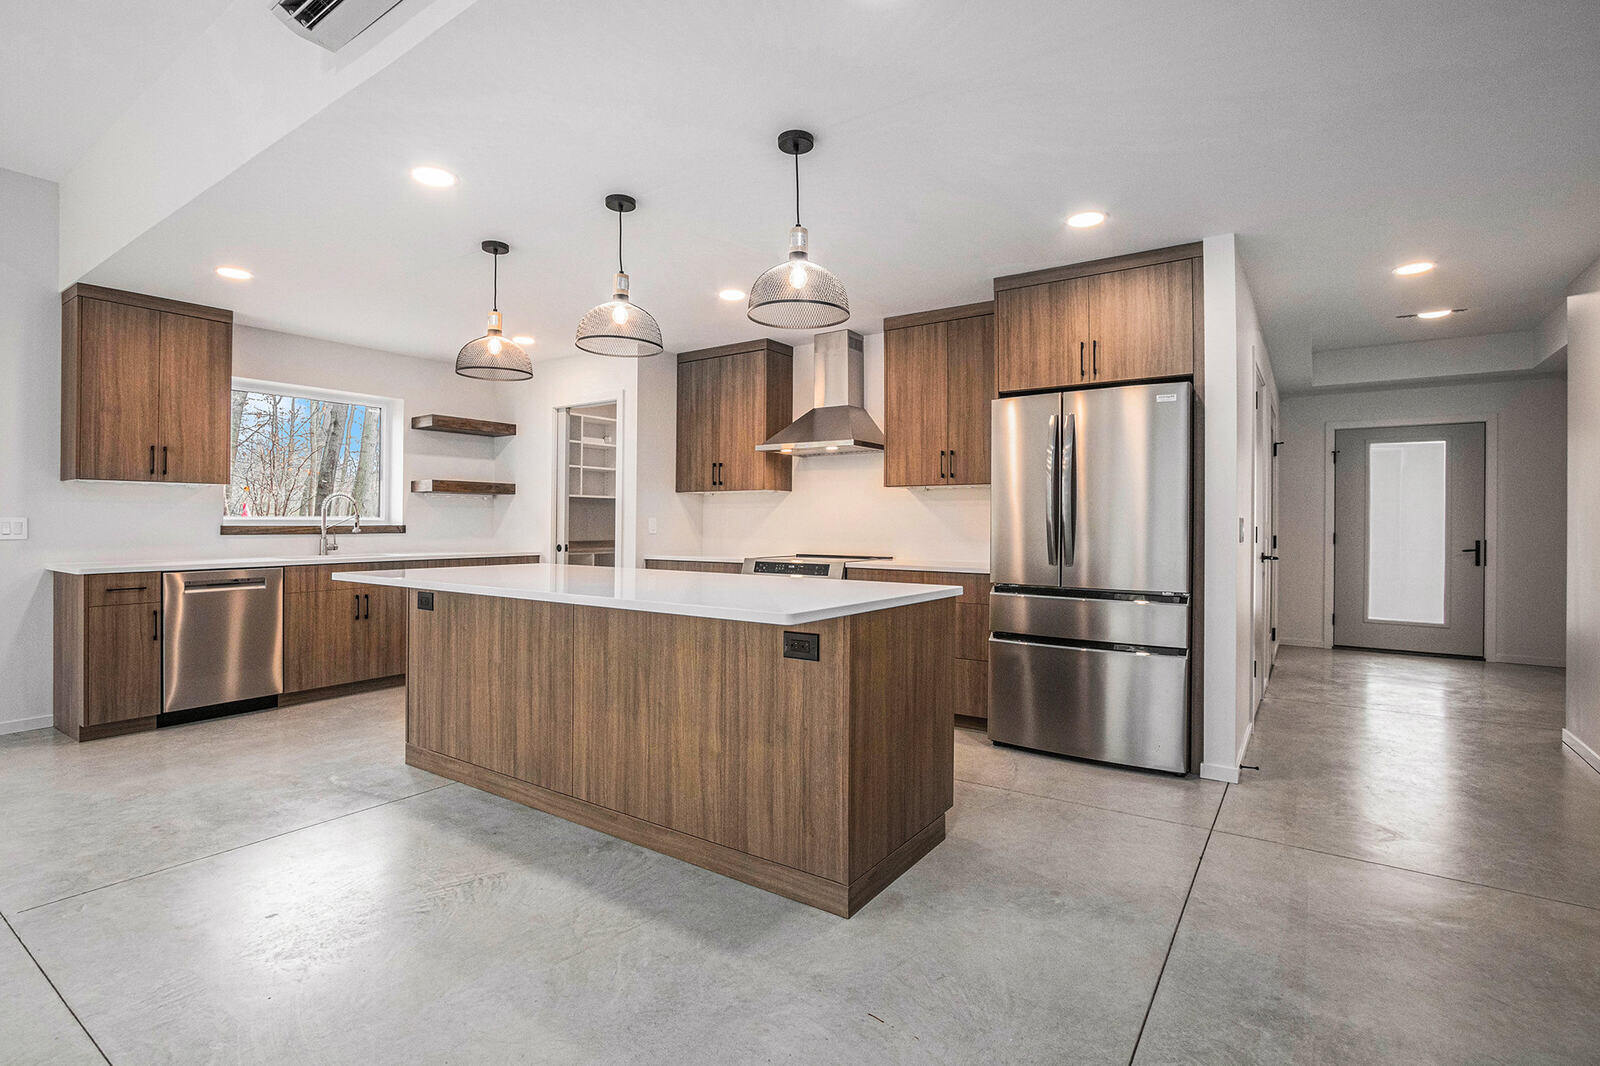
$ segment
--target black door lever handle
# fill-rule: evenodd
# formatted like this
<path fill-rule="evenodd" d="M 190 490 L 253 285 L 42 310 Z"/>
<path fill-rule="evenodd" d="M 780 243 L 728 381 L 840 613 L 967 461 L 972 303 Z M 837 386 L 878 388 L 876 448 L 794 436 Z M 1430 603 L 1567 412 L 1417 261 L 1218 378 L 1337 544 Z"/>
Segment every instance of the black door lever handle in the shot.
<path fill-rule="evenodd" d="M 1460 549 L 1463 554 L 1469 553 L 1474 555 L 1474 561 L 1473 565 L 1476 567 L 1482 567 L 1485 561 L 1486 547 L 1486 543 L 1482 540 L 1475 540 L 1473 547 Z"/>

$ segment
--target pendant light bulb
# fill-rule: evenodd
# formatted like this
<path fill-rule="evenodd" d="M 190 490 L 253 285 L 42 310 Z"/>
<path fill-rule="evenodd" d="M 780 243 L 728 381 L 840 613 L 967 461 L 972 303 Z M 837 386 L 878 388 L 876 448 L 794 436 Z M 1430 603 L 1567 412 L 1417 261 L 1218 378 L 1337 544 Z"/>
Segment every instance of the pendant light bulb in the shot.
<path fill-rule="evenodd" d="M 462 376 L 497 381 L 526 380 L 532 376 L 531 360 L 518 344 L 504 339 L 502 316 L 498 309 L 498 258 L 510 251 L 505 241 L 486 240 L 481 243 L 482 250 L 494 256 L 492 309 L 488 316 L 485 335 L 469 342 L 460 349 L 456 362 L 456 373 Z"/>
<path fill-rule="evenodd" d="M 634 198 L 624 194 L 610 194 L 605 199 L 605 206 L 617 214 L 617 271 L 614 276 L 611 300 L 591 308 L 581 319 L 576 332 L 575 345 L 581 350 L 600 355 L 619 357 L 646 357 L 658 354 L 663 350 L 660 328 L 649 312 L 631 303 L 629 277 L 623 268 L 622 215 L 637 208 Z"/>
<path fill-rule="evenodd" d="M 778 328 L 811 330 L 836 325 L 848 320 L 850 315 L 848 297 L 842 282 L 830 271 L 808 259 L 808 231 L 800 223 L 799 198 L 799 156 L 810 151 L 815 144 L 813 135 L 803 130 L 787 130 L 778 137 L 778 148 L 795 159 L 795 223 L 790 232 L 788 260 L 762 273 L 750 287 L 746 317 L 759 324 Z"/>

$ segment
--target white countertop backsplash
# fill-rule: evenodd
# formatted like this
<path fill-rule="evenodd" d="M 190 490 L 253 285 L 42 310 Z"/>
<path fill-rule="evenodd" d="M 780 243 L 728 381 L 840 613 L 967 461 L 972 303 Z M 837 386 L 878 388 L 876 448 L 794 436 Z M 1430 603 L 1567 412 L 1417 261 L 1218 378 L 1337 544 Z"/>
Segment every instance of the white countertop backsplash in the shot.
<path fill-rule="evenodd" d="M 364 571 L 333 575 L 334 579 L 351 583 L 531 600 L 778 625 L 796 625 L 958 596 L 963 590 L 957 586 L 880 582 L 855 582 L 821 578 L 579 566 L 543 564 Z"/>

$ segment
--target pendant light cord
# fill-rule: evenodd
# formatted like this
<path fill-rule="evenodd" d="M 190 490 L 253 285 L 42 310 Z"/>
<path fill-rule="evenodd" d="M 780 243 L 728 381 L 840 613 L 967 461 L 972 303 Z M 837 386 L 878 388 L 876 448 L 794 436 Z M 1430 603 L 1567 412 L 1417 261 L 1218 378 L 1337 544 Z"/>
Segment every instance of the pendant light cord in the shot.
<path fill-rule="evenodd" d="M 493 289 L 492 310 L 498 313 L 498 264 L 499 254 L 493 254 Z"/>
<path fill-rule="evenodd" d="M 795 184 L 796 227 L 800 226 L 800 183 L 798 162 L 799 158 L 799 152 L 794 154 Z"/>
<path fill-rule="evenodd" d="M 618 273 L 624 273 L 623 260 L 623 212 L 617 211 L 618 225 Z"/>

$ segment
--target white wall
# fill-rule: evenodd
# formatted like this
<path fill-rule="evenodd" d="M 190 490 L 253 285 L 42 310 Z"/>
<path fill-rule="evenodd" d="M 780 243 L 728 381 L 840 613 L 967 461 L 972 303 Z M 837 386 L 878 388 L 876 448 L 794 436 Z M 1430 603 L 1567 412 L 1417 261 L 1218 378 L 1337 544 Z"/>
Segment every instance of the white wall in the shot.
<path fill-rule="evenodd" d="M 664 553 L 698 554 L 702 546 L 702 495 L 676 492 L 676 446 L 677 364 L 675 355 L 666 353 L 639 362 L 637 389 L 637 488 L 635 522 L 637 554 L 626 558 L 632 565 L 643 566 L 642 555 Z M 649 531 L 653 520 L 656 532 Z"/>
<path fill-rule="evenodd" d="M 612 400 L 619 401 L 618 506 L 622 513 L 622 538 L 616 549 L 620 560 L 633 560 L 636 556 L 636 527 L 633 509 L 637 491 L 638 463 L 639 371 L 641 360 L 580 355 L 534 363 L 534 376 L 529 382 L 500 387 L 510 390 L 519 432 L 507 446 L 507 466 L 517 474 L 518 493 L 508 501 L 503 534 L 555 562 L 555 517 L 560 482 L 556 475 L 557 460 L 565 462 L 565 430 L 556 417 L 562 407 Z"/>
<path fill-rule="evenodd" d="M 1251 701 L 1252 603 L 1255 547 L 1248 534 L 1253 513 L 1254 395 L 1257 372 L 1265 379 L 1269 395 L 1276 396 L 1276 385 L 1249 282 L 1239 258 L 1234 234 L 1204 239 L 1204 445 L 1205 453 L 1203 655 L 1203 744 L 1201 776 L 1237 782 L 1239 762 L 1249 738 Z"/>
<path fill-rule="evenodd" d="M 989 488 L 984 486 L 920 489 L 884 487 L 882 452 L 795 458 L 792 492 L 707 494 L 703 503 L 700 550 L 706 554 L 735 556 L 791 553 L 795 551 L 888 554 L 908 561 L 987 564 L 989 556 Z M 883 425 L 883 334 L 864 335 L 864 405 L 879 425 Z M 800 345 L 794 350 L 794 416 L 811 408 L 814 394 L 812 345 Z M 690 550 L 687 545 L 663 545 L 647 551 Z"/>
<path fill-rule="evenodd" d="M 1567 302 L 1568 354 L 1568 515 L 1567 624 L 1566 647 L 1567 663 L 1566 742 L 1600 770 L 1600 648 L 1600 475 L 1600 326 L 1600 264 L 1598 260 L 1569 290 Z"/>
<path fill-rule="evenodd" d="M 1326 646 L 1327 591 L 1325 585 L 1331 545 L 1326 532 L 1327 430 L 1330 423 L 1392 423 L 1405 420 L 1493 420 L 1495 481 L 1490 489 L 1497 502 L 1498 522 L 1489 532 L 1492 580 L 1486 594 L 1492 606 L 1493 634 L 1486 634 L 1485 655 L 1491 660 L 1558 666 L 1564 662 L 1564 601 L 1566 526 L 1566 383 L 1558 376 L 1540 376 L 1461 384 L 1301 393 L 1283 397 L 1281 410 L 1280 491 L 1280 640 L 1297 645 Z"/>
<path fill-rule="evenodd" d="M 0 541 L 0 659 L 0 733 L 46 725 L 51 711 L 52 561 L 315 554 L 315 538 L 297 536 L 221 536 L 222 487 L 61 481 L 59 477 L 60 302 L 57 284 L 57 190 L 54 184 L 0 169 L 0 391 L 0 515 L 27 517 L 30 527 L 27 541 Z M 512 420 L 515 387 L 458 378 L 449 362 L 422 360 L 239 326 L 234 337 L 234 372 L 240 376 L 398 397 L 408 415 L 435 411 Z M 344 544 L 366 550 L 516 550 L 539 547 L 513 525 L 506 501 L 406 495 L 406 535 L 365 535 Z M 404 477 L 512 478 L 507 445 L 492 440 L 406 431 Z"/>

